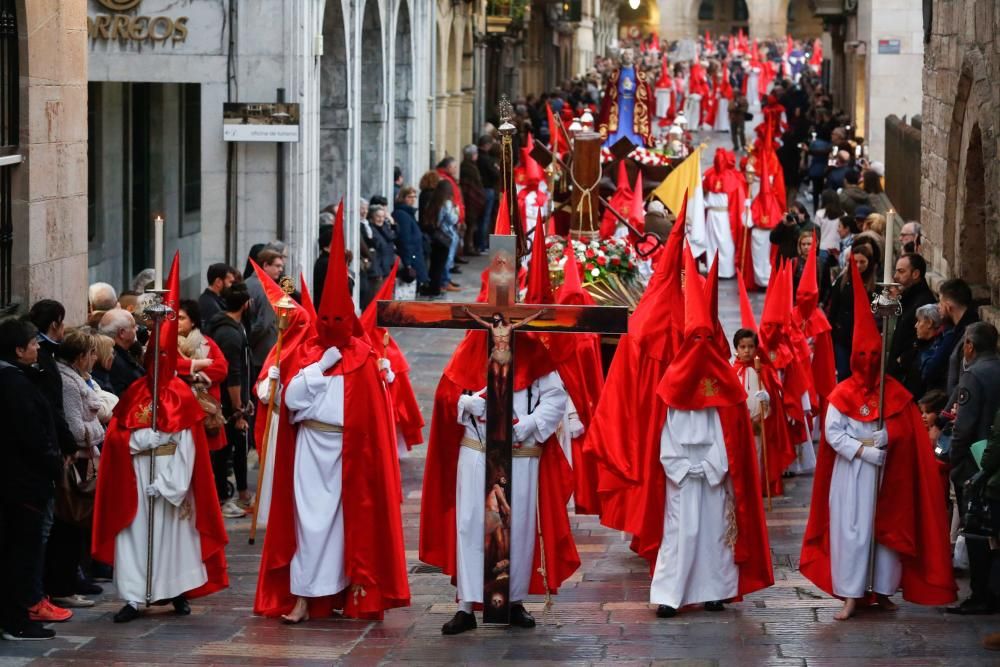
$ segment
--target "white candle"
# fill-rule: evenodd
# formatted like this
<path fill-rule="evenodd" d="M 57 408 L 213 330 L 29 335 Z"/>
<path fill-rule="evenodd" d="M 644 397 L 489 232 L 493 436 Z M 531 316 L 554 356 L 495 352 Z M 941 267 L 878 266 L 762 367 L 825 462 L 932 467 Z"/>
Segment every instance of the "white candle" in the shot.
<path fill-rule="evenodd" d="M 154 265 L 155 275 L 154 290 L 162 290 L 163 284 L 163 235 L 164 221 L 161 215 L 157 215 L 154 220 Z"/>
<path fill-rule="evenodd" d="M 894 213 L 891 209 L 886 216 L 885 243 L 883 273 L 883 283 L 888 283 L 892 282 L 894 270 L 893 259 L 893 223 Z"/>

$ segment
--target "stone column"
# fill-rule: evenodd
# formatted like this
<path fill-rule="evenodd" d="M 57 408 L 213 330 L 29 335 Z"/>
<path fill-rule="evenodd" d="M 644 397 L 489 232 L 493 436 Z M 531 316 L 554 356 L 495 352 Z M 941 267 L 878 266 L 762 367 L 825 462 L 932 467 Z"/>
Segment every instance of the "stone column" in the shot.
<path fill-rule="evenodd" d="M 660 38 L 668 40 L 691 39 L 698 34 L 698 23 L 697 18 L 698 2 L 689 0 L 676 0 L 663 3 L 660 7 Z"/>
<path fill-rule="evenodd" d="M 17 3 L 24 14 L 19 17 L 21 89 L 21 133 L 20 152 L 25 161 L 12 168 L 12 207 L 14 223 L 13 278 L 14 298 L 28 305 L 42 298 L 55 298 L 66 307 L 66 324 L 75 325 L 85 321 L 87 305 L 87 118 L 87 40 L 85 0 L 43 1 Z"/>
<path fill-rule="evenodd" d="M 748 0 L 749 16 L 749 33 L 751 38 L 779 40 L 784 39 L 787 33 L 787 22 L 788 0 Z"/>

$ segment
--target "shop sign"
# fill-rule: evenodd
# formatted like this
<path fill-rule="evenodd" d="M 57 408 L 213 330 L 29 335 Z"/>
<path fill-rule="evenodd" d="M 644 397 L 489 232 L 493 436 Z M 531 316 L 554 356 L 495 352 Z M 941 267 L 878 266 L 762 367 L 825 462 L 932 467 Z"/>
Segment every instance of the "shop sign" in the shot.
<path fill-rule="evenodd" d="M 154 43 L 180 43 L 185 41 L 188 35 L 188 16 L 172 17 L 161 15 L 142 15 L 138 10 L 142 0 L 93 0 L 99 5 L 112 13 L 100 13 L 87 17 L 88 34 L 91 40 L 110 42 L 117 41 L 139 43 L 147 42 Z M 137 14 L 126 14 L 134 10 Z"/>
<path fill-rule="evenodd" d="M 224 103 L 223 116 L 223 141 L 248 142 L 299 142 L 299 103 Z"/>

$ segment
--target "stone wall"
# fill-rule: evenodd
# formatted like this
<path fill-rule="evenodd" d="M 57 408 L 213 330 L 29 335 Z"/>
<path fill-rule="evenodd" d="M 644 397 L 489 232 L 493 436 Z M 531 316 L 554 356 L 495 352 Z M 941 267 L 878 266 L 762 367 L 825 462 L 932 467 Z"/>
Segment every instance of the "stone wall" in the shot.
<path fill-rule="evenodd" d="M 921 217 L 924 230 L 924 253 L 930 261 L 933 271 L 943 277 L 961 277 L 974 286 L 975 295 L 986 304 L 982 312 L 993 321 L 999 320 L 1000 294 L 1000 166 L 997 161 L 997 132 L 1000 128 L 1000 12 L 994 0 L 934 0 L 930 43 L 925 46 L 922 147 Z"/>
<path fill-rule="evenodd" d="M 25 0 L 17 3 L 21 92 L 20 101 L 20 150 L 25 162 L 13 168 L 12 188 L 14 228 L 13 289 L 15 299 L 27 305 L 41 298 L 55 298 L 67 307 L 66 322 L 74 324 L 84 321 L 86 309 L 87 257 L 87 57 L 85 0 Z"/>

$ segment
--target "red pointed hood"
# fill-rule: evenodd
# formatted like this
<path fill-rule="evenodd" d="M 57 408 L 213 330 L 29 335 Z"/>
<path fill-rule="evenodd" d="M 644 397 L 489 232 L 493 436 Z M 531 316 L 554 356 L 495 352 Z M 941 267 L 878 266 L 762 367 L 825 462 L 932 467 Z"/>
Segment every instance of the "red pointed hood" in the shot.
<path fill-rule="evenodd" d="M 796 293 L 796 303 L 795 307 L 804 322 L 809 319 L 818 306 L 819 294 L 816 263 L 817 259 L 817 248 L 818 242 L 814 235 L 813 242 L 802 273 Z"/>
<path fill-rule="evenodd" d="M 626 192 L 631 193 L 632 187 L 629 181 L 625 160 L 620 160 L 618 164 L 616 187 L 616 193 L 625 191 Z"/>
<path fill-rule="evenodd" d="M 580 276 L 581 269 L 577 261 L 571 243 L 567 243 L 565 251 L 566 260 L 563 271 L 564 278 L 557 295 L 557 303 L 568 305 L 594 305 L 595 301 L 591 295 L 583 289 Z"/>
<path fill-rule="evenodd" d="M 499 235 L 511 235 L 512 231 L 509 208 L 508 199 L 506 192 L 502 191 L 499 194 L 499 204 L 497 217 L 495 227 L 494 234 Z"/>
<path fill-rule="evenodd" d="M 741 271 L 737 270 L 737 281 L 739 289 L 741 322 L 741 327 L 756 332 L 758 329 L 753 312 Z"/>
<path fill-rule="evenodd" d="M 661 68 L 660 75 L 656 83 L 656 88 L 670 88 L 674 85 L 669 70 L 669 63 L 666 55 L 663 55 L 661 62 Z"/>
<path fill-rule="evenodd" d="M 715 322 L 698 273 L 696 264 L 690 252 L 686 250 L 684 261 L 685 267 L 684 306 L 685 312 L 684 341 L 660 382 L 657 393 L 668 407 L 683 410 L 700 410 L 709 408 L 736 405 L 746 400 L 746 393 L 728 359 L 721 354 L 718 342 Z M 711 278 L 706 286 L 712 283 Z"/>
<path fill-rule="evenodd" d="M 163 297 L 163 303 L 172 309 L 174 316 L 169 318 L 164 318 L 160 325 L 159 387 L 153 387 L 154 347 L 151 340 L 147 347 L 144 362 L 146 370 L 146 382 L 152 392 L 159 395 L 176 374 L 178 354 L 178 325 L 176 316 L 180 303 L 180 282 L 179 278 L 180 264 L 179 252 L 175 252 L 165 285 L 167 292 Z"/>
<path fill-rule="evenodd" d="M 719 282 L 718 251 L 716 253 L 708 274 L 705 280 L 704 289 L 705 298 L 708 304 L 714 327 L 715 341 L 722 356 L 727 360 L 731 355 L 731 348 L 719 315 Z"/>
<path fill-rule="evenodd" d="M 320 344 L 326 347 L 334 346 L 342 347 L 347 345 L 353 335 L 360 337 L 364 336 L 350 293 L 345 251 L 343 209 L 342 200 L 336 214 L 327 272 L 316 324 L 317 333 Z"/>
<path fill-rule="evenodd" d="M 881 349 L 881 336 L 876 325 L 874 316 L 871 309 L 871 302 L 857 266 L 852 256 L 851 261 L 851 281 L 853 293 L 854 325 L 852 338 L 851 361 L 850 361 L 852 376 L 856 375 L 870 387 L 877 387 L 878 383 Z"/>
<path fill-rule="evenodd" d="M 552 110 L 550 104 L 546 101 L 546 113 L 550 139 L 550 149 L 555 155 L 560 155 L 570 149 L 564 142 L 563 139 L 562 131 Z"/>
<path fill-rule="evenodd" d="M 524 185 L 530 189 L 535 189 L 545 178 L 544 172 L 539 164 L 531 155 L 534 145 L 533 137 L 530 132 L 527 135 L 525 145 L 521 150 L 521 166 L 523 167 L 524 179 Z"/>
<path fill-rule="evenodd" d="M 360 318 L 361 325 L 369 342 L 380 356 L 384 356 L 383 341 L 386 330 L 377 326 L 377 303 L 381 300 L 394 300 L 394 295 L 397 272 L 400 261 L 397 257 L 389 274 L 385 279 L 369 305 L 363 312 Z"/>
<path fill-rule="evenodd" d="M 553 291 L 548 271 L 548 258 L 546 248 L 546 243 L 543 225 L 535 225 L 531 254 L 527 293 L 525 297 L 525 303 L 548 304 L 554 303 Z"/>
<path fill-rule="evenodd" d="M 645 218 L 642 171 L 639 171 L 635 185 L 633 189 L 631 201 L 628 212 L 628 222 L 640 232 L 644 232 L 644 222 Z"/>
<path fill-rule="evenodd" d="M 286 292 L 252 259 L 248 259 L 255 274 L 260 282 L 267 298 L 268 302 L 272 307 L 285 296 Z"/>
<path fill-rule="evenodd" d="M 785 327 L 789 323 L 792 306 L 789 293 L 785 286 L 785 274 L 790 265 L 784 264 L 773 273 L 771 281 L 772 288 L 767 291 L 763 311 L 761 316 L 759 332 L 761 345 L 771 356 L 772 360 L 777 361 L 779 356 L 783 358 L 787 356 L 787 339 Z M 784 367 L 786 361 L 780 361 L 778 367 Z"/>
<path fill-rule="evenodd" d="M 311 323 L 315 323 L 317 319 L 317 313 L 304 274 L 300 271 L 300 302 L 303 307 L 310 318 Z"/>

